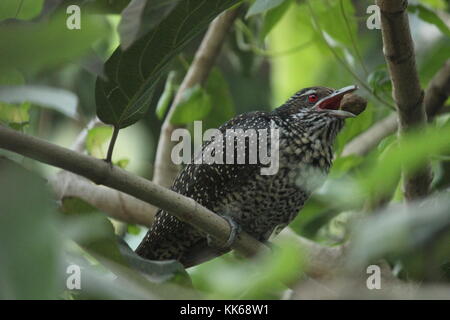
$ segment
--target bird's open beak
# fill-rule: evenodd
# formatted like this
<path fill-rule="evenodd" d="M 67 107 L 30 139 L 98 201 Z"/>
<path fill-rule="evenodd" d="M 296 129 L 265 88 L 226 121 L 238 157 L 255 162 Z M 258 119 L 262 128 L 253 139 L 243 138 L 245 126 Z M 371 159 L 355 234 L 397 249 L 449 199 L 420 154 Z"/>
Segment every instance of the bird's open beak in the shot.
<path fill-rule="evenodd" d="M 315 108 L 321 111 L 325 111 L 329 114 L 339 118 L 343 118 L 356 117 L 353 113 L 338 109 L 340 108 L 340 104 L 344 96 L 345 95 L 355 91 L 359 88 L 355 85 L 351 85 L 340 89 L 335 91 L 331 94 L 326 97 L 322 98 L 321 100 L 316 103 Z"/>

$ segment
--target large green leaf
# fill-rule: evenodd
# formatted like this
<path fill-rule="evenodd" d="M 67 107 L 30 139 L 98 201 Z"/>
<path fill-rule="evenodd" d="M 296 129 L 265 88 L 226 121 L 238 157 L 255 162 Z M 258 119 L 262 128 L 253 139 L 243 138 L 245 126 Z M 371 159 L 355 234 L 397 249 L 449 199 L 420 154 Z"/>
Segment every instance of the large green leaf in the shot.
<path fill-rule="evenodd" d="M 354 225 L 353 241 L 349 252 L 348 265 L 358 269 L 381 258 L 390 257 L 395 259 L 402 258 L 402 267 L 407 269 L 408 276 L 430 274 L 430 268 L 434 278 L 443 278 L 445 273 L 443 269 L 439 270 L 443 263 L 449 261 L 450 248 L 449 244 L 450 228 L 450 198 L 448 192 L 443 192 L 422 201 L 408 204 L 407 206 L 393 205 L 384 209 Z"/>
<path fill-rule="evenodd" d="M 92 44 L 105 35 L 107 29 L 107 25 L 104 20 L 96 16 L 85 14 L 81 14 L 81 30 L 69 30 L 66 26 L 67 15 L 63 11 L 48 19 L 34 23 L 22 23 L 16 22 L 2 25 L 0 29 L 0 42 L 2 45 L 0 52 L 0 72 L 13 68 L 30 73 L 48 69 L 62 64 L 80 57 L 90 48 Z"/>
<path fill-rule="evenodd" d="M 132 0 L 130 3 L 121 14 L 122 18 L 118 29 L 121 37 L 121 47 L 125 50 L 136 40 L 148 32 L 157 25 L 173 11 L 180 0 Z"/>
<path fill-rule="evenodd" d="M 15 129 L 21 129 L 29 123 L 29 112 L 31 105 L 27 102 L 21 103 L 23 104 L 17 105 L 9 104 L 0 102 L 0 123 L 5 124 Z"/>
<path fill-rule="evenodd" d="M 183 94 L 182 98 L 171 118 L 170 122 L 174 124 L 186 124 L 192 122 L 196 120 L 201 120 L 205 118 L 210 113 L 211 109 L 211 100 L 209 95 L 204 88 L 197 85 L 192 88 L 187 89 Z"/>
<path fill-rule="evenodd" d="M 176 90 L 175 87 L 175 78 L 176 74 L 175 71 L 171 71 L 167 77 L 165 85 L 164 90 L 158 101 L 155 112 L 158 118 L 158 119 L 162 120 L 164 117 L 171 103 Z"/>
<path fill-rule="evenodd" d="M 334 40 L 348 48 L 352 48 L 352 38 L 356 41 L 357 23 L 355 17 L 354 19 L 355 10 L 351 1 L 337 0 L 331 0 L 329 1 L 309 1 L 310 6 L 318 25 L 317 27 L 320 27 L 322 32 L 324 32 Z"/>
<path fill-rule="evenodd" d="M 56 299 L 64 282 L 59 271 L 61 238 L 58 234 L 57 217 L 50 190 L 48 189 L 44 180 L 13 162 L 4 158 L 0 158 L 0 279 L 0 299 Z"/>
<path fill-rule="evenodd" d="M 229 88 L 227 81 L 224 78 L 221 72 L 218 68 L 214 68 L 210 74 L 206 83 L 205 89 L 210 98 L 211 110 L 206 118 L 203 122 L 203 130 L 211 128 L 217 128 L 230 119 L 235 115 L 235 107 Z"/>
<path fill-rule="evenodd" d="M 11 18 L 26 20 L 31 19 L 37 16 L 41 11 L 43 6 L 44 0 L 2 0 L 0 3 L 0 20 Z"/>
<path fill-rule="evenodd" d="M 78 97 L 70 91 L 63 89 L 44 86 L 27 85 L 15 86 L 4 86 L 0 85 L 0 102 L 19 104 L 26 102 L 30 102 L 37 105 L 55 110 L 69 117 L 76 119 L 78 118 L 77 111 Z"/>
<path fill-rule="evenodd" d="M 278 299 L 280 294 L 286 289 L 281 283 L 289 283 L 297 278 L 301 274 L 306 263 L 304 250 L 294 241 L 292 241 L 288 238 L 280 236 L 271 253 L 262 255 L 255 259 L 244 259 L 240 261 L 234 261 L 231 263 L 225 263 L 225 259 L 216 259 L 200 265 L 190 273 L 197 288 L 206 293 L 208 299 Z"/>
<path fill-rule="evenodd" d="M 156 261 L 145 259 L 137 255 L 128 245 L 125 241 L 119 239 L 119 249 L 122 255 L 130 266 L 134 269 L 144 273 L 152 282 L 159 283 L 171 280 L 176 283 L 191 286 L 191 282 L 189 276 L 180 262 L 173 260 Z"/>
<path fill-rule="evenodd" d="M 418 17 L 424 21 L 425 21 L 436 26 L 440 31 L 448 37 L 450 37 L 450 29 L 445 23 L 436 13 L 425 6 L 419 4 L 417 5 L 409 5 L 408 7 L 408 11 L 414 13 L 418 14 Z"/>
<path fill-rule="evenodd" d="M 80 199 L 68 197 L 63 199 L 62 204 L 63 211 L 66 216 L 65 224 L 66 228 L 65 233 L 89 253 L 103 262 L 109 263 L 112 262 L 122 265 L 127 266 L 126 261 L 121 254 L 117 243 L 113 225 L 101 212 L 87 203 Z"/>
<path fill-rule="evenodd" d="M 263 13 L 267 11 L 275 8 L 281 5 L 285 0 L 256 0 L 250 8 L 247 14 L 247 18 L 254 15 Z"/>
<path fill-rule="evenodd" d="M 105 73 L 108 80 L 97 78 L 96 89 L 95 91 L 98 117 L 104 122 L 119 128 L 127 127 L 142 118 L 150 104 L 154 89 L 172 58 L 192 39 L 206 28 L 209 22 L 221 12 L 238 2 L 238 0 L 220 0 L 196 1 L 182 0 L 176 7 L 160 24 L 125 51 L 119 48 L 114 52 L 105 65 Z"/>
<path fill-rule="evenodd" d="M 280 20 L 287 11 L 292 4 L 294 2 L 291 0 L 286 0 L 279 6 L 267 11 L 264 17 L 264 21 L 263 24 L 259 38 L 261 39 L 265 39 L 266 37 L 270 32 L 273 28 Z"/>
<path fill-rule="evenodd" d="M 424 3 L 429 6 L 435 9 L 440 9 L 445 10 L 448 6 L 449 5 L 447 0 L 418 0 L 423 3 Z"/>
<path fill-rule="evenodd" d="M 85 0 L 83 9 L 86 9 L 93 13 L 110 14 L 117 14 L 121 13 L 130 2 L 130 0 Z M 63 0 L 66 2 L 68 0 Z"/>
<path fill-rule="evenodd" d="M 153 282 L 161 283 L 177 277 L 186 278 L 185 270 L 179 262 L 175 261 L 154 261 L 146 260 L 140 257 L 122 240 L 115 235 L 114 227 L 107 217 L 96 209 L 82 200 L 81 199 L 68 197 L 63 199 L 63 210 L 67 218 L 65 223 L 66 227 L 65 234 L 69 236 L 90 254 L 96 258 L 113 272 L 122 277 L 127 277 L 139 279 L 140 275 L 128 267 L 130 267 L 143 273 Z M 141 279 L 145 282 L 145 278 Z"/>

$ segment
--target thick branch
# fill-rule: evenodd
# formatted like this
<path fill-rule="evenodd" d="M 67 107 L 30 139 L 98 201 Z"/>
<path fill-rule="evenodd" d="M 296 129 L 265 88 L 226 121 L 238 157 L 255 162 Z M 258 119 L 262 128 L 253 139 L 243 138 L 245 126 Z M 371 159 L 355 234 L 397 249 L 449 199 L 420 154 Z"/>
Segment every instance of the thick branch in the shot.
<path fill-rule="evenodd" d="M 198 84 L 202 84 L 206 81 L 223 44 L 224 40 L 238 13 L 237 9 L 233 9 L 225 12 L 215 19 L 211 24 L 181 85 L 169 110 L 161 129 L 156 155 L 153 181 L 159 185 L 169 187 L 175 178 L 178 172 L 178 168 L 171 159 L 171 154 L 174 144 L 171 140 L 172 131 L 183 126 L 171 124 L 170 120 L 182 97 L 186 89 L 188 89 Z"/>
<path fill-rule="evenodd" d="M 379 144 L 381 140 L 394 133 L 398 128 L 397 114 L 393 114 L 380 121 L 348 143 L 343 151 L 342 156 L 347 156 L 352 154 L 359 155 L 364 155 L 370 151 Z M 426 91 L 424 102 L 427 114 L 428 120 L 432 120 L 439 113 L 450 95 L 450 58 L 436 74 L 430 82 Z"/>
<path fill-rule="evenodd" d="M 98 184 L 104 185 L 128 194 L 143 201 L 156 206 L 169 212 L 181 220 L 191 225 L 200 231 L 211 235 L 222 243 L 226 243 L 231 230 L 228 222 L 224 219 L 191 199 L 174 192 L 110 164 L 104 161 L 57 146 L 35 137 L 29 136 L 5 127 L 0 126 L 0 147 L 34 159 L 39 161 L 83 176 Z M 253 255 L 260 251 L 268 250 L 263 244 L 243 232 L 234 244 L 233 248 L 245 255 Z"/>
<path fill-rule="evenodd" d="M 410 31 L 407 10 L 408 1 L 403 0 L 377 0 L 376 3 L 380 7 L 381 15 L 381 26 L 385 57 L 391 77 L 393 89 L 393 96 L 396 103 L 399 121 L 399 134 L 401 135 L 413 128 L 427 124 L 427 118 L 423 101 L 424 99 L 424 94 L 421 88 L 418 75 L 416 68 L 414 46 Z M 415 173 L 404 177 L 404 187 L 405 199 L 410 200 L 425 196 L 429 191 L 432 175 L 429 165 L 425 165 L 424 167 Z"/>

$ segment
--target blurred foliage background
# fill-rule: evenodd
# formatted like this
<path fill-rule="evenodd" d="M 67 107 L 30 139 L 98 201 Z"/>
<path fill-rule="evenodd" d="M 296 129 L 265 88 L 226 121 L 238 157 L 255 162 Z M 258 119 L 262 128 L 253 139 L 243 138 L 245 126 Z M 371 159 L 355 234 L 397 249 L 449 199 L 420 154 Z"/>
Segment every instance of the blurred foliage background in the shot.
<path fill-rule="evenodd" d="M 195 120 L 204 120 L 203 128 L 216 127 L 237 114 L 255 110 L 270 110 L 280 105 L 295 92 L 304 87 L 320 85 L 338 88 L 351 84 L 358 84 L 362 95 L 369 101 L 367 110 L 357 118 L 348 120 L 336 143 L 336 159 L 328 181 L 309 201 L 291 226 L 296 234 L 328 246 L 338 246 L 350 240 L 349 268 L 364 270 L 367 265 L 384 257 L 398 278 L 407 282 L 450 284 L 450 119 L 448 106 L 427 128 L 410 134 L 400 146 L 396 134 L 389 135 L 367 154 L 342 156 L 342 151 L 351 140 L 385 117 L 395 112 L 391 86 L 383 55 L 380 31 L 367 29 L 368 8 L 374 1 L 328 0 L 242 1 L 242 11 L 227 39 L 216 65 L 205 86 L 190 89 L 172 121 L 186 125 Z M 0 162 L 0 298 L 78 299 L 101 298 L 158 298 L 281 299 L 286 291 L 285 283 L 297 281 L 307 263 L 303 249 L 282 237 L 276 244 L 274 254 L 253 262 L 229 254 L 186 271 L 177 263 L 152 263 L 136 259 L 130 248 L 135 248 L 147 229 L 113 220 L 79 199 L 65 199 L 63 206 L 54 200 L 45 180 L 56 173 L 56 169 L 0 149 L 0 155 L 6 156 Z M 0 119 L 1 124 L 67 147 L 71 146 L 79 133 L 96 116 L 96 80 L 108 81 L 108 59 L 119 46 L 125 47 L 138 43 L 152 31 L 162 39 L 170 33 L 164 27 L 171 12 L 187 1 L 177 0 L 162 13 L 147 3 L 140 26 L 129 25 L 137 11 L 126 10 L 131 1 L 78 1 L 81 8 L 81 30 L 68 30 L 67 25 L 69 0 L 1 0 L 0 5 Z M 153 75 L 149 103 L 134 106 L 140 111 L 139 122 L 120 130 L 113 162 L 143 177 L 151 178 L 159 132 L 166 111 L 191 62 L 204 33 L 205 28 L 192 31 L 182 47 L 165 52 L 159 42 L 152 43 L 148 59 L 157 62 L 168 55 L 172 55 L 161 72 Z M 410 1 L 409 12 L 420 79 L 424 89 L 450 56 L 450 4 L 443 0 Z M 401 169 L 415 170 L 427 160 L 431 158 L 434 178 L 430 197 L 405 209 L 400 180 Z M 113 128 L 102 124 L 88 131 L 86 153 L 104 159 Z M 66 267 L 71 264 L 82 266 L 82 290 L 68 290 Z M 206 25 L 214 16 L 206 7 L 207 18 L 198 22 Z M 228 7 L 240 1 L 224 1 Z M 134 79 L 125 79 L 123 83 L 133 83 Z"/>

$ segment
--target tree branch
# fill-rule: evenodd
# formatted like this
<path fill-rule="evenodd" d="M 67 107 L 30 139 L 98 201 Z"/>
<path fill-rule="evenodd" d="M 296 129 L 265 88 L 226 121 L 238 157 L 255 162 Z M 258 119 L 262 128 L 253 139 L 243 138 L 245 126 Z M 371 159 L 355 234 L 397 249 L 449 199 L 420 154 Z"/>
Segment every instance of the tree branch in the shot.
<path fill-rule="evenodd" d="M 348 156 L 353 154 L 358 155 L 364 155 L 370 151 L 379 144 L 381 140 L 394 133 L 398 128 L 397 114 L 393 114 L 380 121 L 348 143 L 342 152 L 342 156 Z M 426 91 L 424 102 L 427 114 L 428 121 L 431 121 L 435 116 L 439 114 L 445 102 L 450 95 L 450 59 L 448 59 L 444 65 L 436 74 L 430 82 Z"/>
<path fill-rule="evenodd" d="M 170 123 L 170 119 L 181 100 L 185 91 L 190 88 L 198 84 L 202 84 L 206 81 L 223 44 L 224 40 L 238 13 L 238 9 L 231 9 L 218 16 L 211 24 L 182 83 L 166 116 L 165 120 L 162 126 L 157 148 L 155 161 L 153 181 L 159 185 L 169 187 L 172 183 L 178 173 L 179 167 L 175 165 L 171 159 L 171 152 L 175 144 L 171 139 L 172 131 L 183 126 Z"/>
<path fill-rule="evenodd" d="M 226 243 L 231 230 L 228 222 L 224 219 L 191 199 L 167 189 L 106 162 L 47 142 L 41 139 L 23 134 L 8 128 L 0 126 L 0 147 L 34 159 L 39 161 L 83 176 L 99 184 L 121 191 L 167 211 L 202 232 L 209 234 L 221 243 Z M 232 247 L 244 255 L 253 255 L 261 251 L 268 250 L 267 247 L 244 232 L 242 232 Z"/>
<path fill-rule="evenodd" d="M 157 208 L 149 204 L 127 194 L 101 185 L 97 185 L 82 177 L 67 171 L 61 170 L 55 175 L 49 178 L 49 182 L 57 198 L 62 200 L 66 197 L 77 197 L 97 208 L 111 217 L 125 222 L 142 225 L 150 227 L 153 222 Z M 101 121 L 95 116 L 80 133 L 71 147 L 71 150 L 84 153 L 86 148 L 86 141 L 89 130 L 101 125 Z"/>
<path fill-rule="evenodd" d="M 212 236 L 223 243 L 227 241 L 230 231 L 229 223 L 225 219 L 202 206 L 193 200 L 126 171 L 103 161 L 62 147 L 57 146 L 35 137 L 29 136 L 11 129 L 0 126 L 0 147 L 20 154 L 42 162 L 83 176 L 98 184 L 121 191 L 129 197 L 146 203 L 143 207 L 153 205 L 165 210 L 197 229 Z M 306 273 L 313 277 L 322 277 L 335 271 L 335 267 L 341 264 L 344 252 L 344 247 L 326 247 L 303 238 L 286 229 L 283 234 L 288 234 L 292 241 L 297 241 L 306 250 L 309 266 Z M 267 252 L 267 247 L 244 232 L 242 232 L 232 247 L 244 255 L 251 256 L 261 252 Z M 125 213 L 113 217 L 127 222 L 148 225 L 152 222 L 145 220 L 153 217 L 144 218 L 145 212 L 135 207 Z M 93 185 L 96 188 L 107 188 Z M 69 190 L 66 195 L 71 195 Z"/>
<path fill-rule="evenodd" d="M 147 203 L 127 194 L 102 185 L 97 185 L 86 179 L 80 176 L 67 171 L 62 170 L 50 179 L 50 183 L 58 199 L 62 200 L 68 197 L 74 197 L 79 198 L 103 212 L 112 218 L 125 222 L 133 224 L 137 224 L 150 227 L 154 221 L 155 213 L 157 208 Z"/>
<path fill-rule="evenodd" d="M 424 105 L 424 93 L 421 88 L 418 74 L 416 68 L 414 46 L 410 31 L 407 10 L 408 2 L 404 0 L 377 0 L 376 4 L 380 7 L 381 15 L 381 27 L 383 42 L 384 53 L 390 74 L 393 88 L 393 98 L 396 103 L 399 121 L 399 135 L 401 136 L 413 128 L 425 125 L 427 121 L 427 117 Z M 405 198 L 410 201 L 414 199 L 426 196 L 429 192 L 430 185 L 432 180 L 432 172 L 428 163 L 419 170 L 412 174 L 405 174 L 404 179 L 404 190 Z"/>

